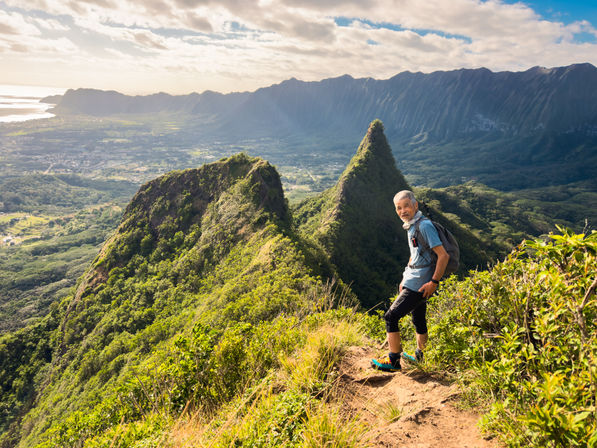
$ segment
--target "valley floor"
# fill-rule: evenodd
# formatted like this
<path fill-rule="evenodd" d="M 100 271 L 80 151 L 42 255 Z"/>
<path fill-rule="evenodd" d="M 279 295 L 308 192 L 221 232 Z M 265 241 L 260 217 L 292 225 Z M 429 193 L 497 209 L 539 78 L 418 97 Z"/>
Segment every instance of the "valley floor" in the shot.
<path fill-rule="evenodd" d="M 354 347 L 349 350 L 340 367 L 340 389 L 344 395 L 343 399 L 345 412 L 357 417 L 368 427 L 365 437 L 371 447 L 432 448 L 499 448 L 498 441 L 484 439 L 477 425 L 480 416 L 470 411 L 460 409 L 453 403 L 460 393 L 458 387 L 439 374 L 425 372 L 404 364 L 401 373 L 386 373 L 373 370 L 369 367 L 371 358 L 378 354 L 374 348 Z"/>

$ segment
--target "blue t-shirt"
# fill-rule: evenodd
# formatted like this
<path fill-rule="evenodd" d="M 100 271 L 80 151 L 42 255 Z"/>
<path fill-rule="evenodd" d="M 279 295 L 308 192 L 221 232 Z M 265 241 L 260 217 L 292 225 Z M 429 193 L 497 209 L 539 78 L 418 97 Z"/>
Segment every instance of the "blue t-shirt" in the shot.
<path fill-rule="evenodd" d="M 442 244 L 436 229 L 432 222 L 428 219 L 423 217 L 419 219 L 419 238 L 425 238 L 430 251 L 424 251 L 419 240 L 416 248 L 412 240 L 415 236 L 416 226 L 414 223 L 408 230 L 408 242 L 410 250 L 410 264 L 404 269 L 402 286 L 417 292 L 424 284 L 430 281 L 434 273 L 435 267 L 430 252 L 434 248 Z"/>

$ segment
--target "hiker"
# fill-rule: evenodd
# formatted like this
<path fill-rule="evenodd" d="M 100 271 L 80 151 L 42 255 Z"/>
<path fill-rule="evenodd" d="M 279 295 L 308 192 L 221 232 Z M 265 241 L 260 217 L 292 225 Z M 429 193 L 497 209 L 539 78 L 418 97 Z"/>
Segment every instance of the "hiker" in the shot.
<path fill-rule="evenodd" d="M 427 333 L 426 316 L 427 300 L 436 290 L 443 275 L 450 258 L 441 241 L 435 226 L 429 219 L 425 218 L 418 209 L 418 204 L 413 193 L 407 189 L 397 193 L 393 200 L 397 214 L 403 222 L 403 228 L 407 230 L 410 253 L 409 262 L 405 269 L 399 288 L 399 294 L 385 315 L 387 337 L 389 348 L 389 354 L 385 357 L 370 360 L 373 368 L 390 372 L 400 370 L 400 357 L 404 358 L 414 362 L 421 362 L 428 337 Z M 403 317 L 410 312 L 416 333 L 417 348 L 414 356 L 402 352 L 402 348 L 398 322 Z M 437 254 L 437 260 L 434 264 L 430 250 Z"/>

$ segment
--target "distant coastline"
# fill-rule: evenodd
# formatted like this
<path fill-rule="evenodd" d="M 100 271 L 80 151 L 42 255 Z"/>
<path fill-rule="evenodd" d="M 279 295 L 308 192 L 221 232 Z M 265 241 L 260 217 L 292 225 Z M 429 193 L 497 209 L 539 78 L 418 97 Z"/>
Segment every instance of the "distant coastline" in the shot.
<path fill-rule="evenodd" d="M 27 86 L 5 85 L 0 85 L 0 123 L 6 123 L 19 122 L 53 117 L 55 115 L 47 111 L 54 105 L 40 102 L 41 99 L 52 95 L 61 95 L 68 89 L 62 88 L 35 86 Z"/>

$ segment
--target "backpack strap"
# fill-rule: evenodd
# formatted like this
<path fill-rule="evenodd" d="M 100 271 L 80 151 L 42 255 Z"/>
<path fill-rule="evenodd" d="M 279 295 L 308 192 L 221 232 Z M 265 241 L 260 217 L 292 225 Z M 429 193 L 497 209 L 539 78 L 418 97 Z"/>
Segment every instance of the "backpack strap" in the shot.
<path fill-rule="evenodd" d="M 430 220 L 426 217 L 422 217 L 415 222 L 415 230 L 414 235 L 421 249 L 420 251 L 421 255 L 425 253 L 430 253 L 431 257 L 430 263 L 424 264 L 415 265 L 409 264 L 408 266 L 412 269 L 421 268 L 434 265 L 436 263 L 433 259 L 434 252 L 430 248 L 428 243 L 425 238 L 422 237 L 422 234 L 419 229 L 420 222 L 423 220 Z"/>

